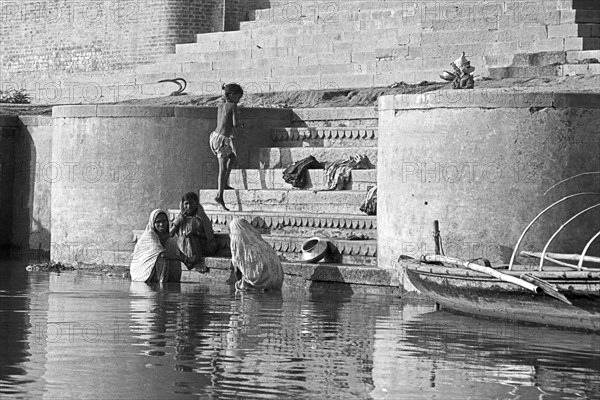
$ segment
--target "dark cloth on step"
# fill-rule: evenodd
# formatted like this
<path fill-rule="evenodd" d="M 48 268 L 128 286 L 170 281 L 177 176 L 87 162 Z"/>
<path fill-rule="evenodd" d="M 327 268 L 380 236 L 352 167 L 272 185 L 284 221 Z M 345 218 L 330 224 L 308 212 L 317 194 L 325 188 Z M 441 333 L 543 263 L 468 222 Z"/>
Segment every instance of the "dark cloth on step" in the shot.
<path fill-rule="evenodd" d="M 302 188 L 306 186 L 306 181 L 307 169 L 313 169 L 320 168 L 321 164 L 316 160 L 314 156 L 311 155 L 301 160 L 291 164 L 283 170 L 283 177 L 286 183 L 290 184 L 294 187 Z"/>

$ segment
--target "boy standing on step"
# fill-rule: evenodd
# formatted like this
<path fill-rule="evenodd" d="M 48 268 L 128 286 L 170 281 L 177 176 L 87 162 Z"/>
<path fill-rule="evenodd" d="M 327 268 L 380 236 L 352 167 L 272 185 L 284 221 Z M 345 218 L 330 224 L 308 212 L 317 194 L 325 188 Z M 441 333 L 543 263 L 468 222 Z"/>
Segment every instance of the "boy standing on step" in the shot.
<path fill-rule="evenodd" d="M 243 95 L 243 91 L 240 85 L 231 82 L 231 84 L 223 85 L 224 97 L 225 102 L 218 106 L 217 127 L 210 137 L 210 148 L 217 157 L 219 165 L 218 184 L 218 195 L 214 199 L 224 210 L 229 211 L 224 202 L 223 198 L 224 190 L 229 189 L 233 189 L 228 184 L 231 171 L 237 160 L 236 151 L 233 142 L 234 135 L 238 127 L 242 127 L 239 117 L 239 111 L 237 104 Z"/>

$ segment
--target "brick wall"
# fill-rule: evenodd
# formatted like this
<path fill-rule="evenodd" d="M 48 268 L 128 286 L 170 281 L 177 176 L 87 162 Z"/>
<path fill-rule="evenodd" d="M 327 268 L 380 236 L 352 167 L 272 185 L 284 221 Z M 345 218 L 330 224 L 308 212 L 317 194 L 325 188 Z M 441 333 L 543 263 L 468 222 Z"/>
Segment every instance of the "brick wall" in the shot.
<path fill-rule="evenodd" d="M 223 30 L 223 0 L 125 0 L 117 2 L 110 0 L 76 1 L 68 0 L 33 0 L 3 1 L 0 5 L 0 82 L 6 90 L 8 83 L 34 79 L 45 79 L 51 74 L 58 77 L 87 73 L 122 71 L 132 70 L 136 65 L 154 62 L 158 55 L 174 52 L 175 44 L 194 42 L 196 34 Z M 228 20 L 246 13 L 246 6 L 242 0 L 225 0 L 231 7 L 232 16 Z"/>
<path fill-rule="evenodd" d="M 219 30 L 221 16 L 213 5 L 221 0 L 129 0 L 118 2 L 101 0 L 82 2 L 65 0 L 39 1 L 26 0 L 17 2 L 2 2 L 0 32 L 2 51 L 0 58 L 2 72 L 17 73 L 59 70 L 70 72 L 109 71 L 131 68 L 133 64 L 153 61 L 157 55 L 172 52 L 176 43 L 194 42 L 194 34 Z"/>

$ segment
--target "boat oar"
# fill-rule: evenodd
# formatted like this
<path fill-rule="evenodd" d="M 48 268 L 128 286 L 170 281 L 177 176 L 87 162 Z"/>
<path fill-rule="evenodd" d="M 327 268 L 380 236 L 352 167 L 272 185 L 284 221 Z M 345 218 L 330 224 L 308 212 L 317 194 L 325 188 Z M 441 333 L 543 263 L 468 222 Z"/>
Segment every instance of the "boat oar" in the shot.
<path fill-rule="evenodd" d="M 557 287 L 544 280 L 541 279 L 529 273 L 525 273 L 521 275 L 522 279 L 537 285 L 547 294 L 557 299 L 566 303 L 566 304 L 573 305 L 564 295 L 559 292 Z"/>
<path fill-rule="evenodd" d="M 492 268 L 473 263 L 468 261 L 446 256 L 436 255 L 424 255 L 423 258 L 425 262 L 443 262 L 460 266 L 492 276 L 503 281 L 509 282 L 527 289 L 539 295 L 543 290 L 538 286 L 519 278 L 506 274 L 500 272 Z"/>
<path fill-rule="evenodd" d="M 558 292 L 557 288 L 548 282 L 529 274 L 524 274 L 519 278 L 499 272 L 493 268 L 484 266 L 456 258 L 438 255 L 426 255 L 422 258 L 427 262 L 445 262 L 451 264 L 457 265 L 492 276 L 503 281 L 515 284 L 538 294 L 543 292 L 568 304 L 572 305 L 570 301 L 565 298 L 565 296 Z"/>

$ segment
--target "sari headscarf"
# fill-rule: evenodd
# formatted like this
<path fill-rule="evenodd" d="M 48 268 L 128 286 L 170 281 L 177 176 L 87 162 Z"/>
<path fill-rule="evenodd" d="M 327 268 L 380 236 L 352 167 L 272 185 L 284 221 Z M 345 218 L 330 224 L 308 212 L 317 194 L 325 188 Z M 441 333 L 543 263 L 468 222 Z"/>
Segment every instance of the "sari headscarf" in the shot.
<path fill-rule="evenodd" d="M 154 224 L 158 216 L 162 213 L 168 216 L 164 210 L 156 209 L 150 213 L 148 224 L 144 232 L 140 237 L 137 242 L 134 249 L 132 260 L 130 267 L 130 273 L 132 281 L 139 282 L 146 282 L 151 276 L 159 255 L 165 251 L 155 230 Z"/>
<path fill-rule="evenodd" d="M 198 203 L 198 210 L 194 216 L 190 218 L 196 221 L 189 223 L 181 224 L 177 232 L 177 243 L 184 254 L 191 256 L 192 254 L 187 251 L 188 244 L 185 239 L 187 235 L 193 231 L 200 232 L 200 244 L 202 248 L 202 256 L 213 256 L 217 251 L 217 240 L 212 226 L 212 222 L 204 210 L 203 204 Z M 180 216 L 185 210 L 183 207 L 184 198 L 183 197 L 179 203 Z M 199 254 L 194 253 L 197 257 Z M 196 196 L 195 200 L 198 201 Z"/>
<path fill-rule="evenodd" d="M 234 219 L 229 223 L 230 243 L 233 267 L 241 272 L 242 278 L 236 284 L 236 289 L 242 289 L 250 287 L 263 290 L 270 289 L 281 289 L 284 279 L 284 275 L 280 259 L 271 245 L 264 240 L 259 232 L 247 221 L 243 219 Z"/>

